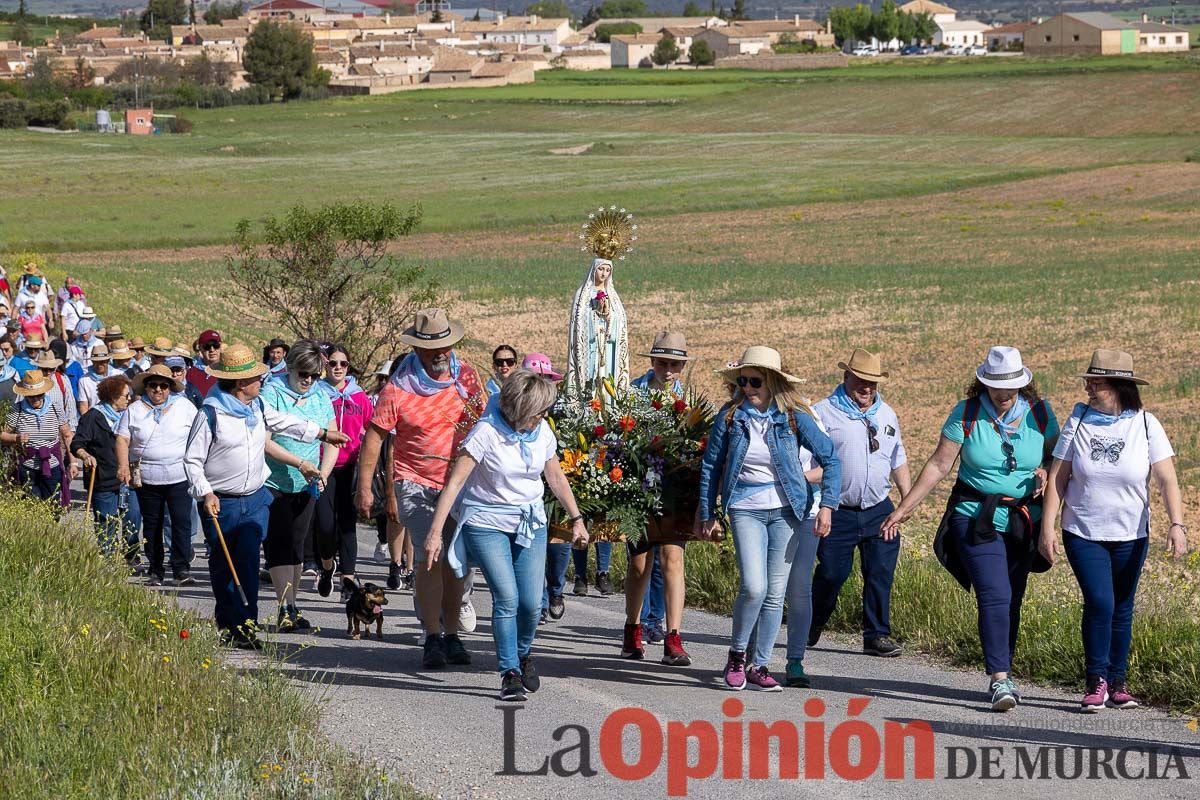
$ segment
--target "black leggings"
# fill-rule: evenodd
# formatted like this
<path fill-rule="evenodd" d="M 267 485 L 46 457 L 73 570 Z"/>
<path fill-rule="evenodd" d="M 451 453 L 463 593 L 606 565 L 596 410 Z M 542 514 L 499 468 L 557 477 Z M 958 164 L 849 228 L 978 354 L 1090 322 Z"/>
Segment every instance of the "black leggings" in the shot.
<path fill-rule="evenodd" d="M 311 529 L 316 500 L 307 489 L 296 493 L 284 493 L 272 488 L 271 493 L 274 499 L 270 507 L 265 549 L 268 568 L 303 564 L 305 544 Z"/>
<path fill-rule="evenodd" d="M 330 560 L 337 554 L 341 573 L 345 575 L 355 575 L 357 552 L 357 536 L 356 532 L 357 514 L 355 506 L 355 464 L 352 462 L 332 470 L 326 486 L 317 503 L 316 512 L 315 543 L 317 554 L 322 560 Z"/>

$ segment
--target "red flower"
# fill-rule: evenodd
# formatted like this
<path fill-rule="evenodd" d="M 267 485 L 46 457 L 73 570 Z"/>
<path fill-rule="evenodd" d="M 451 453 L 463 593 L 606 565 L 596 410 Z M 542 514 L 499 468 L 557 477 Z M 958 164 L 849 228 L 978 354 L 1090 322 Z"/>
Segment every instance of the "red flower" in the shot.
<path fill-rule="evenodd" d="M 594 399 L 589 402 L 589 407 L 594 411 L 600 411 L 602 407 L 602 402 L 598 399 Z"/>
<path fill-rule="evenodd" d="M 619 466 L 615 466 L 609 473 L 610 479 L 614 482 L 620 482 L 623 477 L 623 472 Z"/>
<path fill-rule="evenodd" d="M 636 425 L 636 421 L 630 416 L 624 416 L 619 420 L 619 425 L 622 430 L 627 433 L 633 430 Z"/>
<path fill-rule="evenodd" d="M 184 629 L 179 632 L 180 639 L 188 639 L 190 635 L 189 631 L 186 629 Z"/>
<path fill-rule="evenodd" d="M 663 407 L 663 403 L 659 400 L 656 399 L 652 401 L 652 407 L 656 410 L 661 410 Z"/>
<path fill-rule="evenodd" d="M 699 445 L 700 449 L 702 450 L 706 449 L 708 441 L 708 436 L 706 435 L 701 438 Z"/>
<path fill-rule="evenodd" d="M 679 399 L 675 401 L 673 408 L 676 413 L 681 413 L 688 408 L 687 403 L 683 399 Z"/>
<path fill-rule="evenodd" d="M 593 428 L 594 435 L 598 438 L 604 437 L 607 431 L 604 425 L 598 425 Z"/>

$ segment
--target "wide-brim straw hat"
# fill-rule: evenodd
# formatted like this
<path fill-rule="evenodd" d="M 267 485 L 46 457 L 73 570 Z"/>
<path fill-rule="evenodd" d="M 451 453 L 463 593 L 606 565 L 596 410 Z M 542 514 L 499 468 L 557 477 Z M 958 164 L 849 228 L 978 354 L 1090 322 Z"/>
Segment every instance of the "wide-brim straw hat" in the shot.
<path fill-rule="evenodd" d="M 92 349 L 89 359 L 94 362 L 99 361 L 107 361 L 111 360 L 109 349 L 103 344 L 99 344 Z"/>
<path fill-rule="evenodd" d="M 777 374 L 787 382 L 793 384 L 803 384 L 806 380 L 783 371 L 781 357 L 778 351 L 772 348 L 764 346 L 751 346 L 746 349 L 740 359 L 732 365 L 721 371 L 722 376 L 728 383 L 735 383 L 741 369 L 749 367 L 771 371 Z"/>
<path fill-rule="evenodd" d="M 889 377 L 889 372 L 882 369 L 882 363 L 878 356 L 860 348 L 856 348 L 848 361 L 838 363 L 838 368 L 844 371 L 848 371 L 862 380 L 873 383 L 881 383 L 887 381 Z"/>
<path fill-rule="evenodd" d="M 269 372 L 269 367 L 258 359 L 249 347 L 241 343 L 236 343 L 222 349 L 220 358 L 216 366 L 210 366 L 206 367 L 207 374 L 218 379 L 226 379 L 239 380 L 261 376 Z"/>
<path fill-rule="evenodd" d="M 40 354 L 34 364 L 38 368 L 47 372 L 54 371 L 64 363 L 61 359 L 57 358 L 53 352 L 46 350 Z"/>
<path fill-rule="evenodd" d="M 170 339 L 166 337 L 156 337 L 153 343 L 145 348 L 146 352 L 152 355 L 166 357 L 174 354 L 174 342 Z"/>
<path fill-rule="evenodd" d="M 1149 385 L 1148 381 L 1135 375 L 1132 355 L 1127 352 L 1107 349 L 1098 349 L 1093 352 L 1090 364 L 1086 372 L 1075 376 L 1082 378 L 1103 378 L 1111 380 L 1121 380 L 1128 381 L 1137 385 Z"/>
<path fill-rule="evenodd" d="M 131 381 L 131 389 L 134 395 L 141 395 L 144 391 L 144 383 L 152 377 L 160 378 L 168 382 L 175 393 L 184 391 L 184 383 L 174 378 L 170 369 L 164 365 L 156 364 L 135 376 Z"/>
<path fill-rule="evenodd" d="M 146 350 L 146 345 L 144 339 L 139 336 L 134 336 L 129 342 L 129 347 L 134 350 Z"/>
<path fill-rule="evenodd" d="M 106 329 L 105 336 L 106 338 L 119 339 L 123 339 L 124 335 L 123 331 L 119 325 L 112 325 Z"/>
<path fill-rule="evenodd" d="M 46 394 L 53 388 L 54 384 L 40 369 L 32 369 L 23 373 L 20 381 L 13 386 L 13 390 L 16 394 L 26 397 Z"/>
<path fill-rule="evenodd" d="M 1033 378 L 1031 370 L 1023 365 L 1022 357 L 1018 349 L 1010 346 L 996 346 L 991 348 L 985 360 L 976 370 L 976 378 L 985 386 L 1000 389 L 1020 389 L 1032 382 Z"/>
<path fill-rule="evenodd" d="M 49 344 L 36 335 L 33 336 L 27 337 L 24 345 L 26 350 L 33 349 L 47 349 Z"/>
<path fill-rule="evenodd" d="M 688 354 L 686 339 L 683 334 L 666 331 L 661 331 L 656 336 L 649 352 L 636 354 L 640 357 L 658 358 L 666 360 L 687 361 L 692 360 Z"/>
<path fill-rule="evenodd" d="M 129 347 L 124 339 L 116 339 L 109 345 L 109 355 L 114 360 L 121 360 L 134 358 L 135 354 Z"/>
<path fill-rule="evenodd" d="M 445 311 L 440 308 L 431 308 L 416 312 L 414 324 L 405 330 L 398 338 L 401 343 L 419 349 L 434 349 L 452 346 L 463 339 L 466 329 L 461 323 L 450 321 Z"/>

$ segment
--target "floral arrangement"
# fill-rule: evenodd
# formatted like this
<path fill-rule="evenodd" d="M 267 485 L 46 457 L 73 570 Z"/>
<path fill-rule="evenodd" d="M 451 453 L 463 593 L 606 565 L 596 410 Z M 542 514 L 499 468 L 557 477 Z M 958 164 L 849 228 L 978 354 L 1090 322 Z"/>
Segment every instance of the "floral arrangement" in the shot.
<path fill-rule="evenodd" d="M 560 463 L 582 513 L 594 523 L 602 521 L 636 544 L 646 533 L 647 523 L 657 517 L 660 526 L 690 531 L 698 499 L 699 464 L 715 414 L 711 405 L 701 394 L 679 397 L 671 393 L 639 390 L 617 393 L 610 379 L 602 383 L 607 398 L 563 402 L 552 414 L 550 422 L 558 438 Z M 565 515 L 552 497 L 547 501 L 550 520 L 561 520 Z"/>

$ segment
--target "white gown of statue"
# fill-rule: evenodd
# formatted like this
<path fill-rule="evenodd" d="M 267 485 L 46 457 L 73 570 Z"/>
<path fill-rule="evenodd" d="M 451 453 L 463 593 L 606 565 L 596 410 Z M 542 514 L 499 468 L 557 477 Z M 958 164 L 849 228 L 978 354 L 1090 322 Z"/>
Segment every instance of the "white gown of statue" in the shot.
<path fill-rule="evenodd" d="M 612 262 L 605 259 L 595 258 L 585 279 L 574 296 L 568 330 L 568 363 L 566 375 L 566 386 L 568 395 L 579 397 L 592 397 L 597 395 L 600 380 L 606 377 L 611 378 L 618 392 L 629 388 L 629 353 L 627 324 L 623 305 L 613 285 L 611 269 Z M 597 287 L 595 283 L 596 268 L 603 263 L 609 265 L 610 273 L 603 286 Z M 607 296 L 601 301 L 596 300 L 599 291 Z M 608 314 L 601 313 L 606 304 Z"/>

